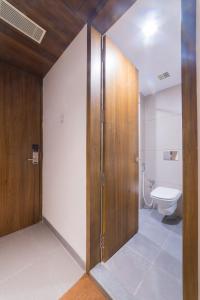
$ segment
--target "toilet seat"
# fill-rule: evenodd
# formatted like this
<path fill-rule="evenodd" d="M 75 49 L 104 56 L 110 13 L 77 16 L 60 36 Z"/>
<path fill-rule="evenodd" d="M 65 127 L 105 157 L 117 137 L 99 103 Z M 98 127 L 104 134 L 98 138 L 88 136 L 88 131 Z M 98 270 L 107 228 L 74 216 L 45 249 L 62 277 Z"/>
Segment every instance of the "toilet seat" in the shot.
<path fill-rule="evenodd" d="M 181 195 L 181 192 L 179 190 L 171 188 L 162 187 L 158 187 L 154 189 L 151 193 L 151 197 L 158 199 L 163 199 L 167 201 L 171 201 L 174 200 L 172 201 L 179 199 Z"/>
<path fill-rule="evenodd" d="M 159 212 L 161 214 L 165 216 L 173 215 L 173 214 L 176 210 L 178 201 L 181 197 L 182 192 L 176 189 L 163 187 L 156 187 L 151 193 L 151 197 L 154 201 L 155 205 L 156 205 Z"/>

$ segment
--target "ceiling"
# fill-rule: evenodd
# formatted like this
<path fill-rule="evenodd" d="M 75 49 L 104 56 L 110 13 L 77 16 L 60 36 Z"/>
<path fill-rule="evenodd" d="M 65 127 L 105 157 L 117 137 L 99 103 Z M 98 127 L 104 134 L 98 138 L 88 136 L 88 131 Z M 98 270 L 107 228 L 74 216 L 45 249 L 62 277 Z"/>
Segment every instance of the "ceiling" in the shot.
<path fill-rule="evenodd" d="M 87 22 L 90 22 L 98 30 L 103 33 L 137 0 L 50 0 L 7 0 L 13 5 L 39 25 L 44 28 L 47 32 L 41 44 L 35 42 L 0 19 L 0 60 L 8 62 L 30 72 L 38 75 L 42 77 L 46 74 L 55 62 Z"/>
<path fill-rule="evenodd" d="M 112 26 L 108 32 L 109 37 L 113 40 L 127 57 L 135 64 L 139 71 L 140 77 L 140 91 L 146 96 L 181 83 L 181 0 L 170 0 L 166 1 L 154 0 L 137 0 L 135 4 Z M 144 36 L 143 30 L 145 22 L 150 18 L 154 18 L 156 20 L 158 28 L 157 32 L 148 39 Z M 158 75 L 165 72 L 169 72 L 171 76 L 164 80 L 159 80 Z"/>

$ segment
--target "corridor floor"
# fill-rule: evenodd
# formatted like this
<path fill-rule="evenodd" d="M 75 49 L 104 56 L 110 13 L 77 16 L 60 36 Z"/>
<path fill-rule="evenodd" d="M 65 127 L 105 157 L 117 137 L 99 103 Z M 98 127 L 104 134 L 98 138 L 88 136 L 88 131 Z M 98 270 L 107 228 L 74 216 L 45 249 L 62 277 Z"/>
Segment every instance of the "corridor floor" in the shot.
<path fill-rule="evenodd" d="M 177 225 L 166 225 L 161 222 L 162 216 L 158 214 L 156 210 L 142 209 L 140 212 L 140 217 L 139 232 L 121 249 L 107 262 L 97 265 L 91 272 L 92 275 L 101 285 L 112 298 L 114 300 L 182 300 L 182 222 Z"/>
<path fill-rule="evenodd" d="M 57 300 L 78 281 L 84 272 L 69 254 L 58 240 L 45 224 L 40 223 L 1 238 L 0 239 L 0 300 Z"/>

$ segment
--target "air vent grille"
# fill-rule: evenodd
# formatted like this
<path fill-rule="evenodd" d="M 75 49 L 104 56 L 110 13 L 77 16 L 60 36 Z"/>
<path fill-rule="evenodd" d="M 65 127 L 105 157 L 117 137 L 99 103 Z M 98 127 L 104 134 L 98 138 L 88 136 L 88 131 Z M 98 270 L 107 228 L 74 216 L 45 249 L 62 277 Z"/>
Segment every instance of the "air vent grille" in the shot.
<path fill-rule="evenodd" d="M 169 72 L 165 72 L 163 73 L 159 75 L 158 74 L 158 79 L 161 80 L 163 80 L 169 78 L 170 76 Z"/>
<path fill-rule="evenodd" d="M 4 20 L 6 22 L 10 25 L 35 41 L 39 43 L 41 43 L 42 40 L 46 32 L 43 28 L 38 25 L 25 15 L 8 2 L 5 0 L 0 0 L 0 19 Z"/>

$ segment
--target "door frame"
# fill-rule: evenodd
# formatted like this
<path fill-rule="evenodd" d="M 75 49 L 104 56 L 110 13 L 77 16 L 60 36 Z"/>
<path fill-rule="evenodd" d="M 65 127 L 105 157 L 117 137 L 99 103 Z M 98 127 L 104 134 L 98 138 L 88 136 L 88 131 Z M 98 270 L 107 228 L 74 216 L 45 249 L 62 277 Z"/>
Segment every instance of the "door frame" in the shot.
<path fill-rule="evenodd" d="M 198 127 L 197 118 L 197 96 L 196 49 L 196 0 L 182 0 L 182 101 L 183 111 L 182 115 L 183 123 L 183 300 L 198 300 L 198 138 L 197 131 Z"/>
<path fill-rule="evenodd" d="M 182 47 L 182 101 L 183 111 L 182 115 L 183 119 L 183 300 L 198 300 L 198 164 L 197 109 L 197 88 L 196 59 L 196 0 L 182 0 L 182 35 L 181 39 Z M 86 263 L 88 272 L 101 261 L 100 248 L 101 222 L 101 207 L 100 188 L 101 184 L 100 167 L 100 152 L 97 151 L 96 147 L 100 147 L 100 126 L 95 125 L 101 122 L 101 95 L 102 91 L 100 82 L 101 78 L 101 73 L 96 78 L 97 84 L 92 77 L 95 67 L 94 60 L 101 61 L 101 35 L 106 32 L 99 33 L 88 25 L 88 65 L 87 104 L 88 113 L 87 116 L 87 256 Z M 91 142 L 95 135 L 95 148 Z M 94 157 L 96 157 L 96 164 L 94 165 Z M 93 183 L 96 182 L 95 189 Z"/>

